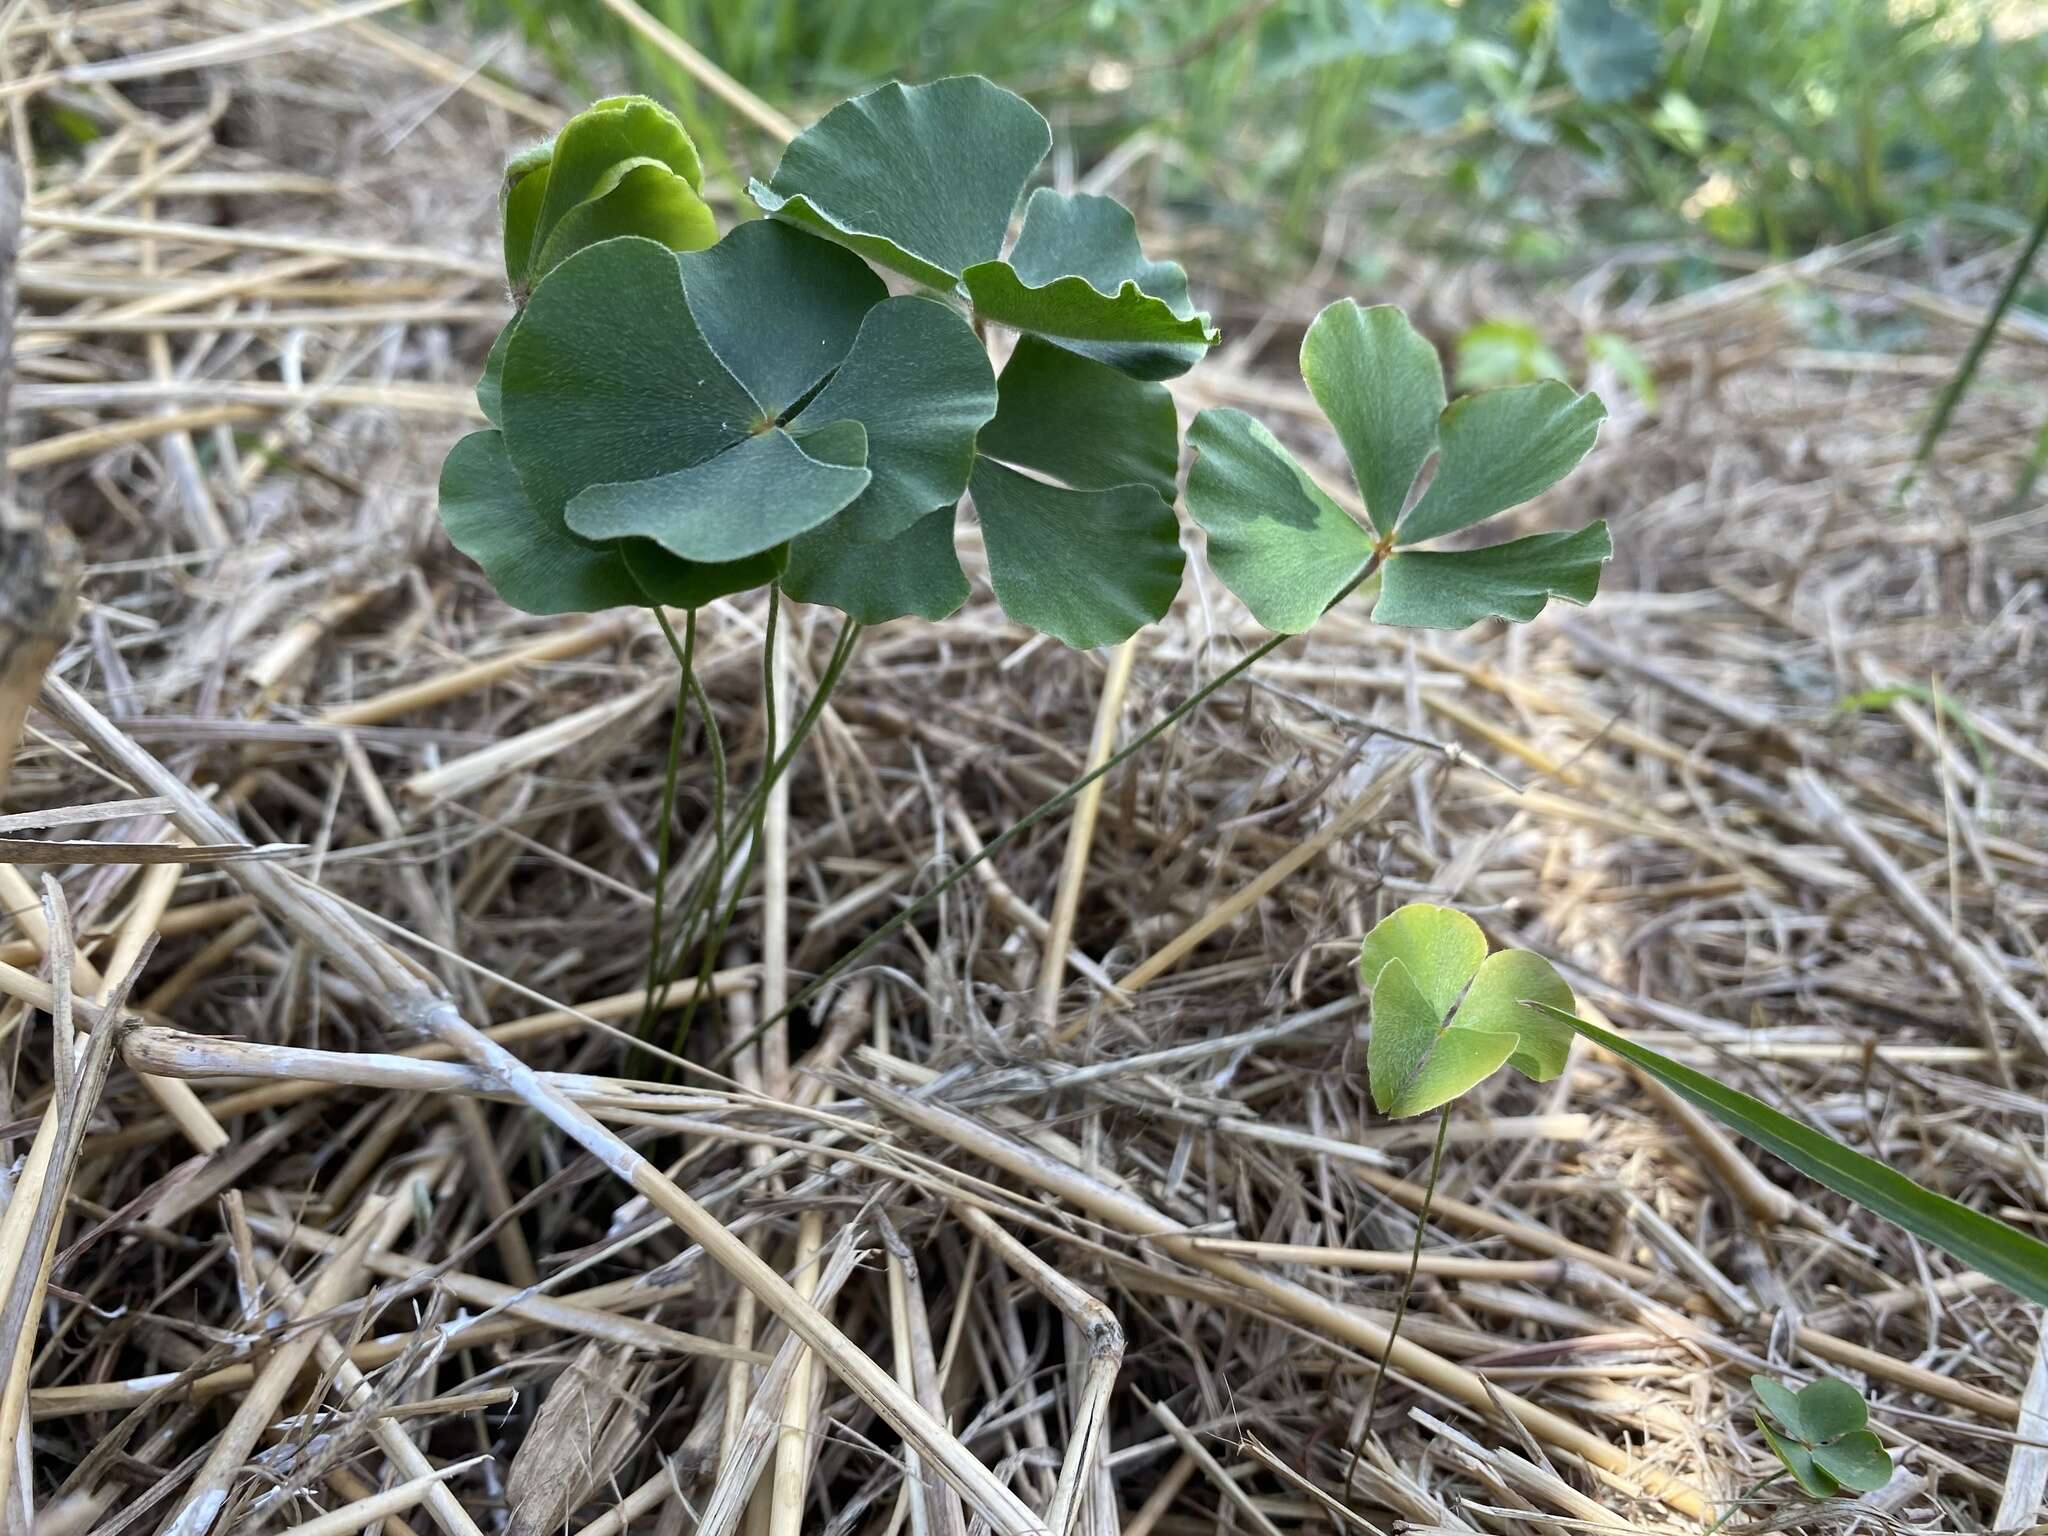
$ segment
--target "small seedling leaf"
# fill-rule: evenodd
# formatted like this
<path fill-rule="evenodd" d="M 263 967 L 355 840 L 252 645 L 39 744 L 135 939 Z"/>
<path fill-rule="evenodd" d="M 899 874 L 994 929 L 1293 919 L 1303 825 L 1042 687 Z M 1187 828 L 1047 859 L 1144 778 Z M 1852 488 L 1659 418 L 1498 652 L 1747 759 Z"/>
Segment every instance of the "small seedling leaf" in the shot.
<path fill-rule="evenodd" d="M 806 453 L 790 434 L 778 428 L 747 438 L 709 459 L 648 480 L 591 486 L 571 500 L 565 512 L 569 530 L 592 541 L 642 537 L 687 560 L 726 563 L 764 552 L 834 517 L 866 488 L 871 477 L 867 468 L 820 461 Z"/>
<path fill-rule="evenodd" d="M 1790 1435 L 1802 1441 L 1810 1439 L 1805 1427 L 1797 1393 L 1774 1379 L 1757 1373 L 1750 1377 L 1750 1384 L 1764 1410 Z"/>
<path fill-rule="evenodd" d="M 998 381 L 999 404 L 976 444 L 977 451 L 1006 463 L 1036 470 L 1077 489 L 1101 489 L 1130 484 L 1147 485 L 1168 501 L 1174 496 L 1179 457 L 1178 420 L 1172 397 L 1164 385 L 1139 381 L 1105 364 L 1029 334 L 1020 338 Z"/>
<path fill-rule="evenodd" d="M 961 284 L 980 316 L 995 323 L 1060 339 L 1063 345 L 1141 379 L 1160 380 L 1184 374 L 1219 337 L 1205 316 L 1194 311 L 1184 270 L 1176 263 L 1150 261 L 1143 255 L 1132 214 L 1112 198 L 1039 189 L 1031 197 L 1017 243 L 1006 259 L 989 259 L 965 268 Z"/>
<path fill-rule="evenodd" d="M 914 87 L 894 82 L 838 105 L 791 142 L 771 180 L 748 189 L 766 213 L 824 236 L 931 287 L 950 289 L 967 267 L 997 258 L 1023 186 L 1050 149 L 1050 131 L 1043 117 L 1024 100 L 979 76 L 957 76 Z"/>
<path fill-rule="evenodd" d="M 1877 1436 L 1868 1430 L 1859 1429 L 1848 1433 L 1832 1443 L 1814 1447 L 1811 1453 L 1816 1467 L 1848 1490 L 1858 1493 L 1870 1493 L 1884 1488 L 1891 1480 L 1893 1469 L 1891 1457 Z"/>
<path fill-rule="evenodd" d="M 1433 1027 L 1448 1015 L 1487 956 L 1487 943 L 1483 932 L 1472 918 L 1456 909 L 1420 902 L 1407 904 L 1385 917 L 1366 935 L 1361 945 L 1360 970 L 1362 982 L 1371 988 L 1389 961 L 1400 960 L 1410 980 L 1428 1002 Z"/>
<path fill-rule="evenodd" d="M 1801 1389 L 1797 1395 L 1799 1421 L 1796 1430 L 1809 1444 L 1821 1445 L 1866 1427 L 1868 1420 L 1868 1409 L 1862 1395 L 1847 1382 L 1834 1378 L 1821 1378 Z"/>
<path fill-rule="evenodd" d="M 1385 564 L 1381 594 L 1372 614 L 1377 622 L 1398 626 L 1459 630 L 1491 616 L 1523 623 L 1535 617 L 1553 596 L 1584 605 L 1596 595 L 1602 566 L 1613 554 L 1606 523 L 1597 521 L 1577 531 L 1542 533 L 1499 545 L 1465 551 L 1398 551 Z"/>
<path fill-rule="evenodd" d="M 1677 1093 L 1827 1187 L 1930 1242 L 2038 1304 L 2048 1304 L 2048 1244 L 1994 1218 L 1928 1190 L 1890 1168 L 1732 1088 L 1626 1038 L 1534 1002 L 1530 1006 L 1560 1019 L 1590 1040 L 1644 1070 Z"/>
<path fill-rule="evenodd" d="M 850 535 L 847 516 L 837 518 L 793 541 L 783 587 L 796 600 L 836 608 L 862 624 L 872 625 L 912 616 L 934 621 L 948 617 L 966 602 L 970 590 L 954 546 L 955 507 L 950 504 L 926 515 L 906 531 L 884 542 L 859 542 Z"/>
<path fill-rule="evenodd" d="M 1290 634 L 1308 629 L 1372 556 L 1371 535 L 1318 487 L 1264 426 L 1244 411 L 1212 408 L 1199 414 L 1188 437 L 1198 456 L 1188 477 L 1185 501 L 1191 517 L 1208 532 L 1208 561 L 1217 576 L 1267 629 Z"/>
<path fill-rule="evenodd" d="M 1404 545 L 1421 543 L 1462 529 L 1535 497 L 1569 473 L 1592 447 L 1606 410 L 1597 396 L 1578 393 L 1559 381 L 1544 382 L 1479 392 L 1452 403 L 1439 420 L 1439 466 L 1426 491 L 1397 527 L 1397 539 Z"/>
<path fill-rule="evenodd" d="M 861 422 L 866 432 L 866 464 L 873 481 L 843 515 L 845 536 L 860 542 L 888 541 L 909 530 L 935 508 L 955 504 L 968 486 L 977 435 L 997 409 L 996 381 L 984 349 L 960 314 L 938 301 L 917 295 L 884 299 L 866 314 L 850 350 L 828 382 L 794 419 L 792 431 L 847 418 Z"/>
<path fill-rule="evenodd" d="M 1149 486 L 1131 485 L 1101 490 L 1078 490 L 1038 480 L 983 457 L 976 461 L 971 486 L 986 545 L 991 586 L 1009 617 L 1080 649 L 1119 644 L 1166 613 L 1178 592 L 1184 564 L 1173 508 Z"/>
<path fill-rule="evenodd" d="M 1390 1117 L 1408 1117 L 1441 1107 L 1492 1075 L 1515 1051 L 1518 1037 L 1443 1025 L 1442 1016 L 1400 958 L 1391 958 L 1383 965 L 1371 989 L 1372 1030 L 1368 1053 L 1369 1082 L 1376 1106 Z"/>
<path fill-rule="evenodd" d="M 1502 950 L 1489 955 L 1479 967 L 1453 1017 L 1456 1027 L 1519 1038 L 1509 1063 L 1533 1081 L 1553 1081 L 1565 1068 L 1573 1038 L 1572 1030 L 1542 1015 L 1533 1013 L 1522 1004 L 1533 997 L 1566 1012 L 1574 1006 L 1573 993 L 1547 960 L 1527 950 Z"/>
<path fill-rule="evenodd" d="M 1841 1489 L 1833 1477 L 1817 1465 L 1812 1450 L 1775 1430 L 1760 1412 L 1755 1421 L 1766 1442 L 1804 1492 L 1815 1498 L 1825 1499 L 1837 1496 Z"/>
<path fill-rule="evenodd" d="M 1396 307 L 1362 307 L 1347 298 L 1324 308 L 1307 330 L 1299 358 L 1303 378 L 1343 445 L 1374 526 L 1384 535 L 1395 527 L 1417 476 L 1437 446 L 1439 421 L 1446 399 L 1441 364 L 1434 349 Z"/>
<path fill-rule="evenodd" d="M 887 297 L 886 285 L 868 266 L 847 250 L 784 225 L 758 219 L 739 224 L 711 248 L 677 258 L 689 309 L 711 350 L 751 395 L 762 421 L 777 421 L 846 359 L 869 311 Z"/>

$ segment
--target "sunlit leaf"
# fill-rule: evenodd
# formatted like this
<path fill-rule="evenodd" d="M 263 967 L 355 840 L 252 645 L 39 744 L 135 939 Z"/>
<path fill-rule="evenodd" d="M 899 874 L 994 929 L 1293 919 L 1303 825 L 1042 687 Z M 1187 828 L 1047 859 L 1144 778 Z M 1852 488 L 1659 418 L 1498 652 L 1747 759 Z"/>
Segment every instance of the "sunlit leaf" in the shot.
<path fill-rule="evenodd" d="M 1584 605 L 1596 595 L 1602 565 L 1612 556 L 1612 545 L 1604 522 L 1597 521 L 1577 531 L 1544 533 L 1481 549 L 1447 552 L 1402 550 L 1388 560 L 1383 570 L 1381 592 L 1372 614 L 1377 622 L 1391 625 L 1459 630 L 1491 616 L 1523 623 L 1535 617 L 1553 596 Z"/>
<path fill-rule="evenodd" d="M 1406 904 L 1378 922 L 1362 941 L 1359 966 L 1362 983 L 1370 988 L 1388 961 L 1399 960 L 1433 1012 L 1431 1021 L 1438 1022 L 1448 1015 L 1488 954 L 1484 933 L 1469 915 L 1451 908 L 1419 902 Z"/>
<path fill-rule="evenodd" d="M 1456 1011 L 1455 1022 L 1461 1028 L 1520 1037 L 1509 1063 L 1533 1081 L 1552 1081 L 1565 1069 L 1574 1034 L 1569 1028 L 1522 1006 L 1525 1000 L 1537 999 L 1566 1012 L 1574 1006 L 1573 994 L 1547 959 L 1525 950 L 1499 950 L 1482 961 Z"/>
<path fill-rule="evenodd" d="M 842 516 L 844 536 L 863 541 L 892 541 L 941 505 L 952 506 L 965 491 L 973 464 L 977 435 L 997 410 L 996 382 L 985 351 L 962 316 L 942 303 L 919 295 L 887 298 L 867 313 L 850 350 L 826 385 L 795 418 L 794 429 L 841 419 L 859 420 L 866 432 L 866 464 L 873 482 Z"/>
<path fill-rule="evenodd" d="M 748 391 L 764 420 L 776 422 L 846 358 L 868 312 L 886 297 L 886 286 L 860 259 L 839 246 L 767 220 L 754 219 L 738 225 L 713 247 L 678 257 L 688 307 L 711 350 Z"/>
<path fill-rule="evenodd" d="M 1426 995 L 1401 959 L 1391 957 L 1380 969 L 1371 989 L 1372 1029 L 1368 1053 L 1369 1082 L 1376 1106 L 1384 1114 L 1403 1118 L 1443 1106 L 1493 1074 L 1515 1051 L 1518 1037 L 1444 1025 L 1441 1012 Z"/>
<path fill-rule="evenodd" d="M 961 281 L 979 316 L 997 323 L 1061 339 L 1063 345 L 1142 379 L 1160 380 L 1183 374 L 1219 336 L 1193 307 L 1185 273 L 1177 264 L 1144 258 L 1132 214 L 1110 198 L 1040 189 L 1030 198 L 1021 234 L 1007 259 L 989 259 L 966 268 Z"/>
<path fill-rule="evenodd" d="M 1184 564 L 1174 510 L 1150 486 L 1131 485 L 1102 490 L 1078 490 L 1041 481 L 986 458 L 978 458 L 970 483 L 988 556 L 991 585 L 1006 614 L 1079 650 L 1121 643 L 1145 625 L 1164 617 L 1177 594 Z"/>
<path fill-rule="evenodd" d="M 1402 545 L 1420 543 L 1462 529 L 1535 497 L 1569 473 L 1592 447 L 1606 410 L 1596 395 L 1580 395 L 1561 382 L 1548 381 L 1476 393 L 1452 403 L 1440 419 L 1438 468 L 1427 489 L 1397 527 L 1396 536 Z"/>
<path fill-rule="evenodd" d="M 1198 415 L 1188 438 L 1198 457 L 1189 473 L 1185 500 L 1191 518 L 1208 532 L 1208 564 L 1262 625 L 1279 633 L 1298 633 L 1312 626 L 1347 583 L 1363 569 L 1374 550 L 1371 535 L 1321 491 L 1264 426 L 1240 410 L 1211 408 Z"/>
<path fill-rule="evenodd" d="M 1446 404 L 1442 368 L 1434 349 L 1398 309 L 1389 306 L 1361 307 L 1347 298 L 1325 308 L 1307 330 L 1299 364 L 1305 382 L 1342 442 L 1374 526 L 1383 534 L 1394 529 L 1416 477 L 1437 446 L 1439 418 Z"/>
<path fill-rule="evenodd" d="M 791 142 L 770 182 L 750 184 L 751 196 L 768 213 L 851 247 L 865 257 L 931 286 L 950 289 L 966 267 L 997 258 L 1023 186 L 1051 147 L 1050 131 L 1044 119 L 1024 100 L 978 76 L 957 76 L 914 87 L 891 83 L 839 105 Z"/>
<path fill-rule="evenodd" d="M 1179 456 L 1177 417 L 1172 397 L 1163 385 L 1138 381 L 1105 364 L 1029 335 L 1020 338 L 998 381 L 998 406 L 977 442 L 977 451 L 1012 464 L 1040 471 L 1079 489 L 1100 489 L 1127 484 L 1146 484 L 1168 500 L 1174 495 Z"/>
<path fill-rule="evenodd" d="M 566 521 L 571 532 L 594 541 L 642 537 L 687 560 L 725 563 L 761 553 L 827 521 L 853 501 L 869 483 L 867 468 L 822 462 L 808 455 L 788 433 L 778 428 L 749 437 L 706 460 L 663 475 L 639 481 L 601 484 L 585 489 L 567 504 Z"/>
<path fill-rule="evenodd" d="M 1820 1183 L 1987 1274 L 2036 1304 L 2048 1304 L 2048 1244 L 1959 1202 L 1926 1189 L 1887 1166 L 1731 1087 L 1631 1040 L 1535 1001 L 1528 1005 L 1567 1024 L 1593 1042 L 1641 1068 L 1680 1095 Z"/>

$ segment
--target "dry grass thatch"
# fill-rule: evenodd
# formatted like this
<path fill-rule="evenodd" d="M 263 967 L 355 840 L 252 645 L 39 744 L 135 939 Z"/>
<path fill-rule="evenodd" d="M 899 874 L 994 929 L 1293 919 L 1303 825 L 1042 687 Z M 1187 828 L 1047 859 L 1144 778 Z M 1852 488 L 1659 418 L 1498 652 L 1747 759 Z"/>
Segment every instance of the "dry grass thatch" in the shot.
<path fill-rule="evenodd" d="M 0 84 L 18 151 L 71 112 L 100 135 L 27 188 L 11 461 L 21 504 L 68 524 L 85 551 L 80 612 L 16 758 L 5 832 L 98 842 L 0 869 L 6 1163 L 0 1165 L 0 1523 L 9 1531 L 756 1531 L 1124 1531 L 1376 1529 L 1554 1533 L 1695 1526 L 1770 1470 L 1749 1415 L 1749 1372 L 1841 1373 L 1865 1386 L 1902 1470 L 1882 1495 L 1819 1509 L 1773 1490 L 1742 1503 L 1735 1528 L 1974 1530 L 2032 1525 L 2042 1502 L 2048 1375 L 2032 1310 L 1739 1145 L 1611 1062 L 1588 1055 L 1548 1090 L 1501 1078 L 1458 1114 L 1406 1343 L 1370 1426 L 1359 1422 L 1408 1246 L 1430 1127 L 1376 1121 L 1364 1093 L 1355 941 L 1383 910 L 1426 895 L 1560 961 L 1590 1009 L 2013 1221 L 2043 1221 L 2048 779 L 2042 624 L 2048 505 L 2004 505 L 2039 414 L 2045 334 L 2014 320 L 1911 497 L 1893 500 L 1915 430 L 2011 258 L 1878 240 L 1643 304 L 1628 252 L 1544 311 L 1546 328 L 1625 333 L 1662 382 L 1657 409 L 1627 408 L 1554 506 L 1613 516 L 1623 553 L 1596 608 L 1503 633 L 1408 636 L 1341 612 L 970 880 L 795 1022 L 752 1037 L 810 973 L 1252 642 L 1250 621 L 1197 569 L 1175 618 L 1110 657 L 1029 641 L 981 595 L 954 621 L 873 631 L 764 831 L 758 879 L 678 1063 L 679 987 L 645 1047 L 636 1028 L 672 662 L 643 615 L 547 624 L 508 612 L 436 534 L 433 480 L 503 299 L 489 254 L 496 163 L 556 110 L 470 71 L 482 48 L 400 36 L 356 6 L 114 0 L 77 12 L 31 2 L 0 18 Z M 1287 359 L 1324 290 L 1236 291 L 1213 291 L 1235 345 L 1181 388 L 1183 404 L 1248 403 L 1335 465 Z M 761 605 L 706 616 L 703 668 L 741 786 L 759 770 Z M 1394 292 L 1439 336 L 1504 302 L 1486 273 L 1409 268 Z M 785 611 L 784 719 L 831 649 L 832 614 Z M 1814 350 L 1797 319 L 1824 305 L 1851 335 L 1912 326 L 1913 353 Z M 693 770 L 680 809 L 685 864 L 708 857 L 706 781 Z"/>

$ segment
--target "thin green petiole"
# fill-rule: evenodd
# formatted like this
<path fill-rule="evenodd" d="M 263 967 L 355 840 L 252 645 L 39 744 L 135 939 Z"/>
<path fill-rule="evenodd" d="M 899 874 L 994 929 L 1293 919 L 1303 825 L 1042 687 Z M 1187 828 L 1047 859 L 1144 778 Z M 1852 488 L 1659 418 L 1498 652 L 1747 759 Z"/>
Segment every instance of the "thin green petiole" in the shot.
<path fill-rule="evenodd" d="M 687 611 L 685 638 L 679 641 L 665 612 L 658 606 L 651 609 L 679 666 L 680 673 L 665 764 L 657 844 L 657 866 L 650 924 L 647 975 L 639 1032 L 645 1034 L 661 1010 L 656 995 L 658 985 L 665 1000 L 666 986 L 661 980 L 665 897 L 670 875 L 675 799 L 688 704 L 696 685 L 693 662 L 696 631 L 696 610 Z"/>
<path fill-rule="evenodd" d="M 1787 1475 L 1783 1470 L 1768 1475 L 1754 1484 L 1730 1504 L 1729 1508 L 1717 1518 L 1702 1532 L 1700 1536 L 1714 1536 L 1753 1498 L 1767 1488 Z"/>
<path fill-rule="evenodd" d="M 1277 633 L 1202 687 L 1092 771 L 1086 773 L 984 844 L 981 851 L 959 864 L 926 893 L 912 901 L 795 995 L 779 1012 L 730 1045 L 715 1060 L 722 1068 L 735 1054 L 820 993 L 831 982 L 948 893 L 961 880 L 1032 827 L 1060 811 L 1091 784 L 1117 770 L 1204 703 L 1294 636 Z M 1325 606 L 1325 613 L 1376 573 L 1384 557 L 1377 551 Z"/>
<path fill-rule="evenodd" d="M 1352 1446 L 1345 1484 L 1345 1497 L 1349 1501 L 1365 1441 L 1371 1433 L 1371 1422 L 1410 1301 L 1426 1236 L 1428 1220 L 1441 1170 L 1453 1101 L 1442 1106 L 1423 1198 L 1416 1220 L 1415 1239 L 1384 1349 L 1367 1398 L 1358 1441 Z"/>

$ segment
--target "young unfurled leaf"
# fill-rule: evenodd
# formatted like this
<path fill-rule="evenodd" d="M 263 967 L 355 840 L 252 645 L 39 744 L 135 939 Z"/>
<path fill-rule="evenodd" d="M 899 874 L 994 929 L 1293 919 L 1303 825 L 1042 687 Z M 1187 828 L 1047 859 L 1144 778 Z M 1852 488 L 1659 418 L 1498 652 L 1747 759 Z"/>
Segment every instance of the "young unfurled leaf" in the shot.
<path fill-rule="evenodd" d="M 1437 448 L 1439 419 L 1447 403 L 1441 364 L 1431 344 L 1392 305 L 1363 308 L 1348 299 L 1327 306 L 1309 327 L 1300 352 L 1301 374 L 1344 448 L 1374 526 L 1382 535 L 1394 530 L 1416 477 Z"/>
<path fill-rule="evenodd" d="M 964 269 L 961 285 L 984 320 L 1058 339 L 1062 346 L 1142 379 L 1161 380 L 1186 372 L 1219 337 L 1206 318 L 1194 310 L 1184 270 L 1176 263 L 1151 261 L 1143 256 L 1132 214 L 1110 198 L 1040 189 L 1031 196 L 1018 242 L 1007 258 L 982 261 Z"/>
<path fill-rule="evenodd" d="M 1883 1164 L 1733 1088 L 1642 1045 L 1536 1000 L 1527 1004 L 1647 1072 L 1686 1099 L 1815 1180 L 1987 1274 L 2033 1302 L 2048 1305 L 2048 1246 L 2029 1234 L 1920 1185 Z"/>
<path fill-rule="evenodd" d="M 929 286 L 950 290 L 967 267 L 997 258 L 1024 184 L 1051 148 L 1048 124 L 1027 102 L 980 76 L 957 76 L 914 87 L 891 83 L 839 105 L 790 143 L 768 184 L 753 183 L 748 190 L 764 210 Z"/>
<path fill-rule="evenodd" d="M 1601 569 L 1613 552 L 1605 522 L 1597 521 L 1577 531 L 1543 533 L 1502 544 L 1464 551 L 1398 551 L 1384 563 L 1381 592 L 1372 614 L 1377 622 L 1398 626 L 1459 630 L 1492 616 L 1520 623 L 1534 618 L 1552 597 L 1583 605 L 1596 595 Z"/>
<path fill-rule="evenodd" d="M 1238 412 L 1205 411 L 1189 435 L 1201 455 L 1188 480 L 1188 510 L 1210 533 L 1211 562 L 1218 576 L 1267 626 L 1289 633 L 1308 626 L 1378 550 L 1386 566 L 1374 616 L 1384 623 L 1461 628 L 1491 615 L 1527 621 L 1554 595 L 1584 602 L 1593 595 L 1608 548 L 1604 528 L 1550 534 L 1475 551 L 1414 553 L 1408 546 L 1470 526 L 1550 487 L 1589 450 L 1605 410 L 1598 399 L 1554 383 L 1488 392 L 1443 405 L 1442 371 L 1434 350 L 1397 311 L 1339 301 L 1312 323 L 1302 349 L 1303 375 L 1344 446 L 1378 540 L 1337 507 L 1266 430 Z M 1414 485 L 1433 455 L 1437 466 L 1420 498 L 1408 508 Z"/>
<path fill-rule="evenodd" d="M 1579 394 L 1557 380 L 1480 392 L 1450 404 L 1440 423 L 1440 457 L 1437 472 L 1423 495 L 1398 526 L 1395 537 L 1403 545 L 1421 543 L 1465 528 L 1536 496 L 1567 475 L 1592 447 L 1606 410 L 1597 396 Z"/>
<path fill-rule="evenodd" d="M 629 96 L 600 100 L 570 120 L 551 143 L 515 159 L 508 169 L 503 211 L 507 280 L 515 294 L 523 297 L 541 278 L 580 249 L 618 235 L 638 235 L 677 250 L 698 250 L 716 241 L 715 223 L 701 196 L 701 162 L 687 133 L 675 116 L 645 97 Z"/>
<path fill-rule="evenodd" d="M 1571 998 L 1571 993 L 1546 960 L 1522 950 L 1488 954 L 1484 934 L 1465 913 L 1425 903 L 1411 903 L 1384 918 L 1361 942 L 1360 975 L 1371 995 L 1372 1029 L 1368 1053 L 1369 1082 L 1377 1108 L 1398 1118 L 1427 1112 L 1458 1098 L 1508 1063 L 1539 1082 L 1556 1077 L 1564 1068 L 1572 1036 L 1548 1023 L 1531 1029 L 1525 1000 Z"/>

